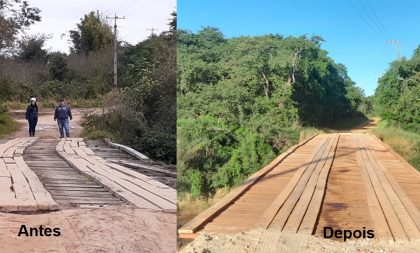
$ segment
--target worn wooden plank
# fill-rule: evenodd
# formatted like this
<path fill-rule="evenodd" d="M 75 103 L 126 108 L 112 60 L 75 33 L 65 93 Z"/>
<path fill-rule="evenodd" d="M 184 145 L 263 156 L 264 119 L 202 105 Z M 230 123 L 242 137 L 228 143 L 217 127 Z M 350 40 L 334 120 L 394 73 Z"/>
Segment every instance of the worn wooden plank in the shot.
<path fill-rule="evenodd" d="M 168 201 L 172 203 L 176 204 L 176 191 L 173 189 L 151 178 L 136 171 L 131 170 L 119 165 L 110 163 L 105 164 L 117 171 L 111 171 L 111 173 L 136 185 L 150 192 L 153 192 L 154 194 L 164 198 Z"/>
<path fill-rule="evenodd" d="M 22 173 L 28 182 L 29 185 L 34 198 L 35 198 L 38 208 L 42 210 L 58 210 L 58 205 L 52 198 L 49 192 L 45 189 L 43 185 L 35 173 L 31 171 L 25 162 L 22 157 L 15 157 L 14 159 L 16 163 L 17 167 Z"/>
<path fill-rule="evenodd" d="M 20 170 L 18 169 L 16 164 L 6 164 L 7 167 L 12 177 L 13 181 L 13 187 L 16 197 L 18 206 L 32 206 L 31 210 L 36 210 L 37 205 L 30 187 L 26 179 Z"/>
<path fill-rule="evenodd" d="M 148 157 L 134 149 L 121 144 L 119 144 L 112 142 L 108 139 L 105 139 L 106 142 L 111 146 L 121 149 L 125 151 L 131 155 L 139 159 L 149 159 Z"/>
<path fill-rule="evenodd" d="M 176 205 L 168 200 L 157 194 L 147 190 L 135 184 L 130 181 L 120 173 L 116 173 L 112 170 L 107 171 L 102 168 L 95 166 L 87 165 L 93 170 L 91 171 L 97 172 L 92 176 L 96 179 L 98 174 L 107 178 L 115 183 L 120 186 L 121 190 L 125 190 L 137 195 L 159 207 L 164 210 L 168 210 L 175 211 L 176 209 Z M 172 201 L 176 201 L 176 194 L 174 200 Z M 118 194 L 120 192 L 115 192 Z M 154 189 L 157 190 L 159 189 Z"/>
<path fill-rule="evenodd" d="M 83 150 L 78 147 L 73 147 L 74 152 L 85 159 L 88 163 L 88 167 L 94 171 L 107 177 L 118 184 L 138 195 L 148 200 L 166 210 L 175 210 L 176 191 L 158 182 L 139 173 L 115 164 L 109 164 L 109 167 L 99 161 L 104 160 L 97 157 L 87 155 Z M 154 187 L 149 183 L 138 179 L 140 178 L 147 178 L 148 181 L 158 185 L 161 187 Z M 109 168 L 117 168 L 125 173 Z"/>
<path fill-rule="evenodd" d="M 8 177 L 10 178 L 11 176 L 9 172 L 3 159 L 1 157 L 0 159 L 0 177 Z"/>
<path fill-rule="evenodd" d="M 142 164 L 135 163 L 122 160 L 117 161 L 117 162 L 125 166 L 130 167 L 135 169 L 146 170 L 161 173 L 166 174 L 171 176 L 175 176 L 177 175 L 176 171 L 173 171 L 160 168 L 155 166 L 151 166 Z"/>

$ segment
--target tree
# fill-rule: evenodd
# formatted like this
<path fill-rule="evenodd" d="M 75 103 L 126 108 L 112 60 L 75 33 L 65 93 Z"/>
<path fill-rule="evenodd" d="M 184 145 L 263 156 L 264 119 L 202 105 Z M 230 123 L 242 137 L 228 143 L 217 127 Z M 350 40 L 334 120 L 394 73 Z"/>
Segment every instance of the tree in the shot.
<path fill-rule="evenodd" d="M 99 14 L 92 11 L 88 14 L 84 15 L 84 17 L 77 26 L 75 30 L 70 30 L 70 37 L 73 44 L 71 48 L 71 53 L 84 53 L 86 54 L 93 51 L 99 51 L 109 46 L 113 40 L 113 36 L 111 28 L 101 17 Z"/>
<path fill-rule="evenodd" d="M 27 1 L 17 0 L 0 0 L 0 50 L 7 48 L 12 46 L 19 32 L 23 31 L 25 29 L 36 22 L 41 20 L 40 13 L 39 9 L 35 7 L 30 7 Z"/>
<path fill-rule="evenodd" d="M 62 53 L 58 52 L 54 52 L 49 55 L 48 60 L 48 67 L 51 79 L 54 80 L 63 81 L 68 71 L 66 55 Z"/>
<path fill-rule="evenodd" d="M 18 53 L 17 51 L 18 58 L 23 60 L 27 62 L 32 61 L 38 60 L 43 62 L 46 61 L 47 51 L 43 49 L 45 42 L 48 37 L 44 35 L 34 35 L 30 36 L 26 36 L 19 40 L 18 45 Z"/>
<path fill-rule="evenodd" d="M 374 98 L 374 108 L 381 118 L 404 129 L 416 132 L 420 132 L 420 101 L 419 97 L 420 87 L 420 46 L 415 50 L 411 59 L 404 58 L 398 61 L 393 61 L 383 76 L 379 79 L 377 89 L 376 87 Z"/>
<path fill-rule="evenodd" d="M 364 97 L 363 92 L 350 78 L 344 65 L 336 63 L 321 46 L 323 40 L 320 36 L 306 37 L 284 37 L 280 35 L 248 36 L 226 39 L 218 28 L 206 27 L 196 33 L 182 30 L 177 32 L 177 153 L 178 191 L 189 191 L 193 196 L 197 196 L 215 192 L 219 187 L 231 187 L 259 169 L 273 158 L 298 141 L 301 125 L 317 127 L 327 126 L 341 118 L 356 115 Z"/>

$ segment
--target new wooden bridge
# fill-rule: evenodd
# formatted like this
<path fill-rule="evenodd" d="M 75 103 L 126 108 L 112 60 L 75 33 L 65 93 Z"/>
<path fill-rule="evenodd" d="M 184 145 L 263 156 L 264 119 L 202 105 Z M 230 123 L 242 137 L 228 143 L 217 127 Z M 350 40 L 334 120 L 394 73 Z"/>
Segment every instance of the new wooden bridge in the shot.
<path fill-rule="evenodd" d="M 193 238 L 201 231 L 221 233 L 236 233 L 257 228 L 264 228 L 268 231 L 287 231 L 322 236 L 323 228 L 327 226 L 336 229 L 358 230 L 367 229 L 374 230 L 375 238 L 390 240 L 411 240 L 420 238 L 420 174 L 402 158 L 374 136 L 365 134 L 343 133 L 317 135 L 291 148 L 234 189 L 220 201 L 194 218 L 178 230 L 180 238 Z"/>
<path fill-rule="evenodd" d="M 146 157 L 137 155 L 133 151 L 126 147 L 127 151 L 121 149 L 122 145 L 113 146 L 104 142 L 91 142 L 88 146 L 82 138 L 52 139 L 24 138 L 16 138 L 16 139 L 0 141 L 0 211 L 9 212 L 28 212 L 51 211 L 73 207 L 101 207 L 111 205 L 129 205 L 144 209 L 167 212 L 176 212 L 176 191 L 174 186 L 176 178 L 174 168 L 151 160 Z"/>

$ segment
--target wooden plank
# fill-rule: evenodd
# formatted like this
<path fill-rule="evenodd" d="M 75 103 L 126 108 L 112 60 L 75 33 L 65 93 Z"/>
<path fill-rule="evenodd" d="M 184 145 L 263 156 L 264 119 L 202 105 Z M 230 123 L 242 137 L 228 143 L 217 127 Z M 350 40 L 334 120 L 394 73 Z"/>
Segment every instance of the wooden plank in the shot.
<path fill-rule="evenodd" d="M 171 176 L 175 176 L 177 175 L 176 171 L 164 170 L 166 169 L 159 168 L 155 166 L 152 166 L 141 164 L 131 162 L 123 161 L 125 160 L 121 160 L 117 162 L 125 166 L 130 167 L 134 169 L 139 169 L 144 170 L 161 173 L 166 174 Z"/>
<path fill-rule="evenodd" d="M 113 142 L 108 139 L 104 139 L 109 145 L 123 150 L 130 154 L 131 155 L 139 159 L 149 159 L 148 157 L 134 149 L 121 144 L 118 144 Z"/>
<path fill-rule="evenodd" d="M 74 156 L 69 155 L 64 152 L 58 152 L 59 156 L 60 155 L 77 169 L 86 174 L 93 177 L 99 182 L 104 185 L 110 190 L 125 199 L 129 202 L 132 203 L 138 207 L 141 208 L 156 210 L 160 210 L 160 208 L 143 198 L 133 193 L 128 191 L 119 185 L 108 178 L 91 170 L 88 166 L 88 163 L 83 159 L 79 159 L 77 162 Z"/>
<path fill-rule="evenodd" d="M 364 147 L 358 136 L 356 138 L 360 149 L 361 147 L 361 155 L 367 169 L 368 174 L 377 198 L 378 199 L 387 221 L 392 234 L 395 240 L 408 240 L 407 236 L 393 208 L 387 197 L 386 193 L 382 187 L 381 183 L 376 174 L 374 170 L 375 170 L 374 166 L 370 162 L 367 156 L 366 151 L 366 147 Z"/>
<path fill-rule="evenodd" d="M 17 167 L 22 173 L 28 182 L 32 193 L 36 201 L 38 208 L 42 210 L 58 210 L 58 206 L 56 202 L 52 198 L 49 192 L 45 189 L 43 185 L 35 173 L 29 169 L 22 157 L 15 157 L 14 159 L 16 163 Z"/>
<path fill-rule="evenodd" d="M 166 199 L 168 201 L 172 203 L 176 204 L 176 191 L 173 189 L 151 178 L 136 171 L 131 170 L 119 165 L 110 163 L 105 163 L 110 167 L 116 170 L 118 174 L 112 171 L 111 172 L 117 176 L 121 178 L 129 181 L 146 190 Z"/>
<path fill-rule="evenodd" d="M 315 190 L 309 205 L 308 205 L 306 213 L 299 227 L 299 232 L 301 232 L 309 234 L 313 234 L 316 227 L 316 222 L 320 212 L 323 200 L 327 185 L 327 181 L 328 177 L 332 164 L 334 160 L 335 153 L 339 142 L 340 135 L 337 136 L 328 156 L 327 160 L 321 171 L 320 175 L 316 184 Z"/>
<path fill-rule="evenodd" d="M 65 161 L 28 161 L 27 164 L 28 164 L 35 167 L 60 167 L 64 166 L 68 167 L 68 163 Z"/>
<path fill-rule="evenodd" d="M 13 190 L 11 178 L 9 177 L 0 177 L 0 203 L 9 203 L 15 200 L 15 194 Z"/>
<path fill-rule="evenodd" d="M 363 180 L 367 193 L 367 202 L 370 212 L 370 216 L 373 221 L 375 228 L 375 233 L 377 236 L 379 238 L 389 239 L 387 238 L 393 239 L 393 236 L 389 227 L 389 225 L 386 220 L 385 216 L 378 200 L 367 170 L 366 161 L 363 160 L 362 154 L 362 148 L 358 142 L 355 135 L 353 138 L 358 148 L 357 152 L 356 150 L 356 155 L 358 163 L 361 168 L 361 176 Z"/>
<path fill-rule="evenodd" d="M 292 178 L 281 192 L 272 203 L 264 212 L 261 216 L 259 223 L 263 228 L 268 228 L 272 222 L 274 218 L 287 199 L 306 170 L 313 162 L 318 157 L 320 153 L 326 146 L 328 142 L 328 138 L 323 139 L 313 151 L 311 156 L 308 159 L 295 173 Z"/>
<path fill-rule="evenodd" d="M 111 180 L 130 190 L 134 193 L 145 198 L 166 210 L 175 210 L 176 196 L 176 191 L 163 184 L 160 183 L 144 175 L 115 164 L 104 164 L 99 161 L 99 159 L 94 159 L 94 156 L 89 156 L 81 149 L 77 147 L 72 147 L 76 154 L 84 158 L 89 163 L 88 166 L 94 171 L 106 176 Z M 111 167 L 118 170 L 117 171 L 108 169 Z M 143 181 L 138 179 L 145 179 L 148 181 Z M 157 186 L 159 187 L 153 187 L 152 183 Z"/>
<path fill-rule="evenodd" d="M 66 139 L 66 141 L 64 143 L 63 148 L 66 153 L 70 155 L 75 154 L 71 146 L 72 140 L 73 139 Z"/>
<path fill-rule="evenodd" d="M 1 157 L 0 159 L 0 177 L 8 177 L 10 178 L 11 176 L 9 172 L 3 159 Z"/>
<path fill-rule="evenodd" d="M 288 189 L 293 188 L 293 189 L 287 199 L 281 205 L 277 206 L 279 211 L 271 218 L 271 222 L 268 226 L 275 228 L 283 229 L 297 202 L 302 194 L 304 190 L 306 185 L 311 177 L 315 169 L 320 167 L 321 169 L 325 162 L 325 158 L 329 152 L 331 147 L 333 143 L 333 137 L 329 136 L 326 143 L 315 156 L 313 160 L 307 165 L 302 168 L 302 173 L 300 176 L 297 172 L 295 175 L 300 178 L 296 180 L 291 181 L 290 186 L 288 183 Z M 268 217 L 267 221 L 270 220 L 268 216 L 262 216 L 264 217 Z"/>
<path fill-rule="evenodd" d="M 21 142 L 22 140 L 22 138 L 16 138 L 14 139 L 13 139 L 5 143 L 1 144 L 0 145 L 0 157 L 3 157 L 4 152 L 10 147 L 11 147 Z"/>
<path fill-rule="evenodd" d="M 210 220 L 212 219 L 238 198 L 252 186 L 261 178 L 272 170 L 287 157 L 300 147 L 304 145 L 317 136 L 317 134 L 306 140 L 292 147 L 282 154 L 280 155 L 269 164 L 257 172 L 255 173 L 239 186 L 235 188 L 228 194 L 214 205 L 199 214 L 194 218 L 182 226 L 178 231 L 179 234 L 190 234 L 194 233 Z"/>
<path fill-rule="evenodd" d="M 106 177 L 110 180 L 117 184 L 121 187 L 121 190 L 130 191 L 130 192 L 139 196 L 145 199 L 164 210 L 176 211 L 176 204 L 159 195 L 153 192 L 147 190 L 135 184 L 128 180 L 120 173 L 116 173 L 112 170 L 107 171 L 97 166 L 87 165 L 93 170 L 91 171 L 97 172 L 92 177 L 97 178 L 97 174 Z M 174 197 L 172 201 L 176 202 L 176 196 L 174 193 Z M 117 190 L 116 194 L 120 194 Z M 104 185 L 108 186 L 107 184 Z"/>
<path fill-rule="evenodd" d="M 6 164 L 14 164 L 14 162 L 13 158 L 8 157 L 4 157 L 3 160 Z"/>
<path fill-rule="evenodd" d="M 11 178 L 5 177 L 0 177 L 0 211 L 4 211 L 7 212 L 11 211 L 15 211 L 18 209 L 18 205 L 17 200 L 15 197 L 15 192 L 11 189 L 13 189 L 12 185 Z"/>
<path fill-rule="evenodd" d="M 6 164 L 7 167 L 12 177 L 13 181 L 13 187 L 16 197 L 17 201 L 17 205 L 28 206 L 32 206 L 31 210 L 36 210 L 37 205 L 32 192 L 30 186 L 26 180 L 26 179 L 20 170 L 18 169 L 16 164 Z"/>
<path fill-rule="evenodd" d="M 398 217 L 401 224 L 406 234 L 409 239 L 416 239 L 420 238 L 420 232 L 415 221 L 412 219 L 410 214 L 401 201 L 400 196 L 404 197 L 401 190 L 399 197 L 390 183 L 389 179 L 384 173 L 385 169 L 381 168 L 379 164 L 369 149 L 366 152 L 368 158 L 373 165 L 375 169 L 376 174 L 395 212 Z M 416 207 L 411 209 L 414 217 L 419 217 L 419 212 Z M 414 204 L 406 197 L 406 205 L 414 207 Z"/>

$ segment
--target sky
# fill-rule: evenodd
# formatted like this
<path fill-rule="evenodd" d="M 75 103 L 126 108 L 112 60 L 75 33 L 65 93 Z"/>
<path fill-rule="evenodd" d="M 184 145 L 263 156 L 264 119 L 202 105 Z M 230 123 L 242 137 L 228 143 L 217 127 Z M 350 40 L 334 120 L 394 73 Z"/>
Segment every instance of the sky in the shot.
<path fill-rule="evenodd" d="M 219 28 L 226 37 L 235 37 L 243 35 L 249 35 L 280 34 L 285 36 L 320 35 L 325 41 L 322 46 L 336 62 L 344 64 L 347 68 L 350 78 L 369 95 L 373 95 L 377 84 L 378 78 L 384 74 L 390 62 L 397 59 L 397 45 L 387 43 L 388 40 L 400 40 L 401 55 L 409 58 L 420 43 L 420 1 L 416 0 L 305 0 L 205 0 L 177 0 L 178 18 L 178 29 L 185 29 L 194 32 L 198 31 L 203 27 L 209 26 Z"/>
<path fill-rule="evenodd" d="M 35 24 L 26 32 L 29 34 L 44 34 L 51 35 L 51 39 L 46 42 L 46 48 L 50 51 L 58 51 L 69 52 L 68 31 L 75 29 L 77 24 L 83 16 L 91 11 L 99 10 L 103 15 L 124 17 L 126 18 L 117 21 L 118 30 L 117 34 L 119 39 L 135 44 L 147 38 L 151 33 L 150 28 L 158 29 L 157 33 L 168 30 L 169 19 L 171 18 L 170 13 L 176 10 L 176 0 L 78 0 L 62 0 L 58 1 L 48 0 L 28 0 L 29 4 L 40 9 L 42 21 Z M 109 20 L 109 24 L 113 26 L 113 20 Z"/>

